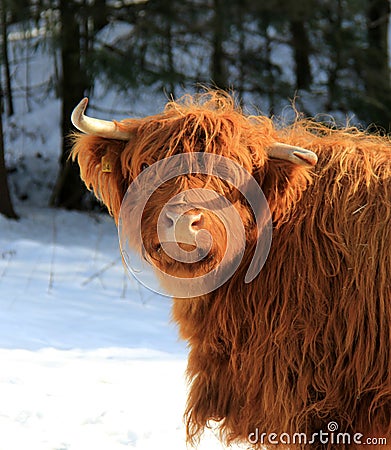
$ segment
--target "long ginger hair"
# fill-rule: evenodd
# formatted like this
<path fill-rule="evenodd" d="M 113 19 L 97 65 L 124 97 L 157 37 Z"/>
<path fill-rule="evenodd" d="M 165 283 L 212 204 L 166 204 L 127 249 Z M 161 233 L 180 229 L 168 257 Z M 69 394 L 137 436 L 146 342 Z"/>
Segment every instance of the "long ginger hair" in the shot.
<path fill-rule="evenodd" d="M 187 436 L 193 444 L 214 419 L 225 442 L 248 442 L 248 435 L 258 429 L 267 433 L 305 433 L 309 436 L 333 421 L 339 425 L 339 431 L 391 438 L 391 144 L 388 138 L 353 129 L 333 129 L 311 121 L 298 120 L 291 126 L 279 129 L 266 117 L 246 117 L 228 95 L 212 91 L 198 97 L 187 96 L 176 102 L 170 102 L 161 114 L 141 119 L 128 119 L 119 123 L 120 128 L 131 133 L 130 141 L 124 142 L 83 135 L 76 135 L 73 156 L 78 159 L 83 180 L 106 205 L 117 221 L 122 199 L 128 186 L 141 170 L 141 166 L 183 152 L 203 151 L 225 156 L 239 163 L 257 179 L 269 203 L 274 226 L 271 250 L 265 265 L 255 280 L 248 284 L 243 281 L 255 246 L 251 215 L 243 203 L 238 209 L 247 228 L 247 248 L 240 266 L 231 279 L 212 293 L 196 299 L 174 299 L 172 315 L 182 338 L 188 340 L 190 351 L 187 372 L 190 388 L 186 412 Z M 314 169 L 268 158 L 266 150 L 274 140 L 310 149 L 318 155 L 319 161 Z M 318 443 L 310 448 L 354 448 L 346 444 Z M 164 198 L 157 197 L 151 207 L 157 213 L 170 194 L 166 189 Z M 227 186 L 214 179 L 211 183 L 212 188 L 227 194 Z M 111 173 L 102 172 L 102 156 L 110 161 Z M 200 186 L 200 178 L 186 178 L 188 187 Z M 260 442 L 254 444 L 254 448 L 263 448 Z"/>

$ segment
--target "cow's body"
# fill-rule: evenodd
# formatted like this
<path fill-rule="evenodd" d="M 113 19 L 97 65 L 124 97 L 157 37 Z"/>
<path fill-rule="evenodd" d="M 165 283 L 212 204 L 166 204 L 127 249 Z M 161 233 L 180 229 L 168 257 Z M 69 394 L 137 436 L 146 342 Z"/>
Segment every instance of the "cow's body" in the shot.
<path fill-rule="evenodd" d="M 210 420 L 218 421 L 224 440 L 246 442 L 257 448 L 269 443 L 263 433 L 284 436 L 283 444 L 296 433 L 305 433 L 309 440 L 314 435 L 314 443 L 308 448 L 362 448 L 352 440 L 363 442 L 369 437 L 384 437 L 391 441 L 391 144 L 388 139 L 353 130 L 331 130 L 316 124 L 298 122 L 288 129 L 276 130 L 267 118 L 247 119 L 224 97 L 215 100 L 213 104 L 176 105 L 167 114 L 122 124 L 120 132 L 129 131 L 129 141 L 109 141 L 104 137 L 78 136 L 75 150 L 86 182 L 107 205 L 117 221 L 121 202 L 128 185 L 135 176 L 134 160 L 147 153 L 157 159 L 183 151 L 188 140 L 195 151 L 218 152 L 242 164 L 258 181 L 268 201 L 273 220 L 273 238 L 269 256 L 259 275 L 249 285 L 243 282 L 254 246 L 251 217 L 242 203 L 235 204 L 246 225 L 247 247 L 241 265 L 230 280 L 216 290 L 199 298 L 174 299 L 173 314 L 182 338 L 188 341 L 190 349 L 188 375 L 191 384 L 186 413 L 188 440 L 196 439 Z M 319 159 L 315 167 L 269 158 L 265 150 L 275 140 L 314 151 Z M 173 185 L 160 194 L 147 212 L 151 218 L 176 191 Z M 101 155 L 108 155 L 114 167 L 111 174 L 100 173 Z M 337 445 L 337 432 L 349 433 L 350 445 Z M 202 180 L 189 177 L 182 183 L 186 188 L 199 187 Z M 186 123 L 193 135 L 190 143 L 189 131 L 172 124 L 192 115 Z M 218 146 L 229 136 L 233 139 L 229 152 Z M 208 139 L 207 127 L 220 130 Z M 338 424 L 338 431 L 328 429 L 330 423 Z M 289 448 L 303 447 L 298 441 Z M 154 233 L 152 220 L 148 233 Z"/>
<path fill-rule="evenodd" d="M 183 337 L 190 342 L 189 377 L 193 381 L 187 414 L 190 433 L 197 433 L 210 417 L 224 420 L 224 426 L 231 436 L 243 439 L 258 428 L 263 432 L 287 433 L 306 432 L 309 437 L 320 428 L 327 432 L 328 423 L 334 421 L 339 424 L 339 431 L 360 432 L 367 436 L 386 436 L 390 429 L 391 413 L 390 381 L 391 323 L 391 147 L 388 141 L 368 138 L 362 135 L 348 136 L 341 142 L 337 132 L 328 137 L 316 138 L 310 135 L 292 139 L 291 143 L 313 149 L 320 156 L 311 182 L 298 203 L 275 223 L 271 253 L 256 282 L 249 286 L 243 285 L 243 274 L 204 300 L 175 301 L 173 313 Z"/>

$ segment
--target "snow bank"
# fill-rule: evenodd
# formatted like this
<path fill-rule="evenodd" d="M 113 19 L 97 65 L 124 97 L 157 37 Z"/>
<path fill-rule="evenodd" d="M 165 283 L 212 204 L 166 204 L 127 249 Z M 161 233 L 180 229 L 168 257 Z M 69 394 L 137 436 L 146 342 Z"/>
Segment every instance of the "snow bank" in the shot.
<path fill-rule="evenodd" d="M 185 371 L 187 354 L 185 344 L 178 342 L 176 329 L 169 321 L 170 299 L 157 296 L 126 276 L 119 255 L 116 230 L 111 218 L 105 215 L 76 213 L 59 210 L 30 208 L 17 206 L 22 217 L 19 223 L 0 217 L 0 450 L 56 450 L 185 449 L 185 432 L 182 418 L 186 399 Z M 213 433 L 208 432 L 199 449 L 223 449 Z"/>

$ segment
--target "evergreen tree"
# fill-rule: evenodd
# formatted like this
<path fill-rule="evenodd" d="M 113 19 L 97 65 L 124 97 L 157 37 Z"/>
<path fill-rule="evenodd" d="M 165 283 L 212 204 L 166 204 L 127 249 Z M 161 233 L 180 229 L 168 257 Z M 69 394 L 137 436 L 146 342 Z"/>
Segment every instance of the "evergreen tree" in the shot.
<path fill-rule="evenodd" d="M 69 159 L 69 155 L 71 150 L 71 145 L 68 138 L 71 128 L 71 124 L 70 119 L 73 109 L 81 99 L 85 96 L 89 86 L 85 66 L 82 65 L 81 27 L 80 20 L 80 5 L 72 0 L 60 0 L 59 6 L 61 25 L 61 57 L 62 67 L 61 88 L 62 110 L 61 124 L 62 134 L 62 149 L 60 161 L 60 173 L 58 177 L 55 189 L 52 196 L 51 203 L 54 206 L 59 206 L 71 209 L 82 209 L 85 189 L 80 178 L 78 166 Z"/>
<path fill-rule="evenodd" d="M 3 90 L 1 80 L 0 83 L 0 214 L 2 214 L 9 218 L 16 219 L 18 218 L 14 210 L 10 195 L 7 177 L 7 172 L 5 162 L 4 136 L 3 129 Z M 7 19 L 7 11 L 8 4 L 6 4 L 5 0 L 0 0 L 0 6 L 2 46 L 2 58 L 5 68 L 7 91 L 8 107 L 8 115 L 13 115 L 13 108 L 11 82 L 8 54 Z"/>
<path fill-rule="evenodd" d="M 62 114 L 61 122 L 62 134 L 62 150 L 60 160 L 60 171 L 51 200 L 51 205 L 74 209 L 81 209 L 85 208 L 84 198 L 87 191 L 80 178 L 78 165 L 70 160 L 71 143 L 69 139 L 69 134 L 72 128 L 70 118 L 74 108 L 93 86 L 92 77 L 88 69 L 88 64 L 95 33 L 107 24 L 106 0 L 97 0 L 93 3 L 87 3 L 81 4 L 73 0 L 59 0 L 59 7 L 61 26 L 61 34 L 60 38 L 62 70 L 61 84 Z"/>
<path fill-rule="evenodd" d="M 363 110 L 367 113 L 363 116 L 369 121 L 372 121 L 385 128 L 387 132 L 391 132 L 391 96 L 388 37 L 389 27 L 390 5 L 389 0 L 367 0 L 366 16 L 367 34 L 367 38 L 368 46 L 365 53 L 364 63 L 365 67 L 362 72 L 366 89 L 366 94 L 363 99 Z"/>
<path fill-rule="evenodd" d="M 6 2 L 6 0 L 0 0 L 0 19 L 1 33 L 2 47 L 1 51 L 4 68 L 6 97 L 8 111 L 7 112 L 8 116 L 12 116 L 14 114 L 13 97 L 11 82 L 11 76 L 9 56 L 8 47 L 8 20 L 7 15 L 9 6 Z"/>
<path fill-rule="evenodd" d="M 13 219 L 17 219 L 18 217 L 14 210 L 10 195 L 8 183 L 7 178 L 7 172 L 5 164 L 4 136 L 3 129 L 2 104 L 2 94 L 1 96 L 2 89 L 0 84 L 0 214 L 4 215 L 9 218 Z"/>
<path fill-rule="evenodd" d="M 148 0 L 135 2 L 96 0 L 0 0 L 8 5 L 8 20 L 22 20 L 17 5 L 28 5 L 30 18 L 39 21 L 45 8 L 58 10 L 62 28 L 58 42 L 61 50 L 62 70 L 61 82 L 63 147 L 61 157 L 61 170 L 52 200 L 53 205 L 82 209 L 85 190 L 79 179 L 78 169 L 69 162 L 69 142 L 66 138 L 71 128 L 70 117 L 73 108 L 81 98 L 93 89 L 94 74 L 105 75 L 111 88 L 115 83 L 121 91 L 150 87 L 174 96 L 184 90 L 195 90 L 198 83 L 234 90 L 251 102 L 259 105 L 266 114 L 277 111 L 299 92 L 299 98 L 304 91 L 313 96 L 319 92 L 317 105 L 322 111 L 308 111 L 312 113 L 332 111 L 353 112 L 359 120 L 376 123 L 388 129 L 391 116 L 391 93 L 388 61 L 389 51 L 387 36 L 390 12 L 388 0 L 298 0 L 292 3 L 281 0 L 270 0 L 266 3 L 242 0 Z M 96 33 L 108 24 L 126 20 L 130 25 L 127 33 L 120 35 L 109 44 L 96 41 Z"/>

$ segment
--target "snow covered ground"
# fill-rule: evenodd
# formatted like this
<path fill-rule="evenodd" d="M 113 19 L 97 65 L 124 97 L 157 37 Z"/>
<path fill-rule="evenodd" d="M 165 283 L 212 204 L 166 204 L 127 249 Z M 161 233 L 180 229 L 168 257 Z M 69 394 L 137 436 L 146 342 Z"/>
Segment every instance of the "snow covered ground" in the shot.
<path fill-rule="evenodd" d="M 170 299 L 151 293 L 125 274 L 120 260 L 115 226 L 107 215 L 86 214 L 18 205 L 21 220 L 17 222 L 0 218 L 0 450 L 55 450 L 186 449 L 185 432 L 182 417 L 186 399 L 186 384 L 184 376 L 187 354 L 184 343 L 178 342 L 175 327 L 169 322 Z M 207 432 L 198 448 L 211 450 L 223 448 L 212 432 Z"/>
<path fill-rule="evenodd" d="M 6 163 L 10 172 L 8 178 L 19 221 L 8 220 L 0 215 L 0 450 L 113 450 L 130 449 L 143 450 L 186 449 L 183 419 L 187 387 L 185 376 L 187 353 L 185 343 L 178 341 L 176 328 L 170 322 L 170 299 L 151 292 L 126 275 L 121 262 L 116 229 L 111 218 L 103 214 L 85 214 L 47 208 L 57 173 L 61 146 L 60 135 L 60 102 L 54 95 L 54 52 L 34 40 L 15 35 L 11 48 L 16 115 L 5 120 Z M 101 83 L 96 83 L 89 113 L 106 118 L 117 118 L 116 110 L 129 110 L 130 115 L 142 116 L 160 111 L 164 97 L 142 91 L 125 98 L 117 92 L 107 92 Z M 215 450 L 224 448 L 212 431 L 206 431 L 198 449 Z M 114 114 L 94 110 L 94 104 Z"/>

